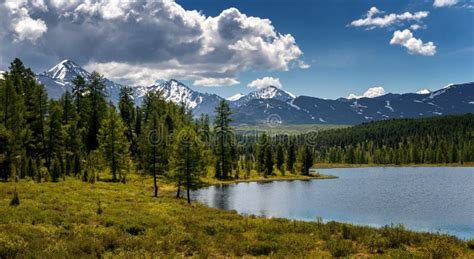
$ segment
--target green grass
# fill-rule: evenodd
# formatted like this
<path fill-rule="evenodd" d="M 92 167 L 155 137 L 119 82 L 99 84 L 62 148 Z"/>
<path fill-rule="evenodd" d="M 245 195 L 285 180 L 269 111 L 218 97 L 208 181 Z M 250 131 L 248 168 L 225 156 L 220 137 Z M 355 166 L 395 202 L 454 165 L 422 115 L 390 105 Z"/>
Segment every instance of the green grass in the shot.
<path fill-rule="evenodd" d="M 59 183 L 36 183 L 32 181 L 21 181 L 17 183 L 0 183 L 0 258 L 19 257 L 56 258 L 79 257 L 171 257 L 194 256 L 208 257 L 231 256 L 253 256 L 268 255 L 278 257 L 315 257 L 367 255 L 381 258 L 398 257 L 423 256 L 429 258 L 463 257 L 470 258 L 474 257 L 472 242 L 468 243 L 446 235 L 426 234 L 407 231 L 398 226 L 387 227 L 380 229 L 360 227 L 332 222 L 325 224 L 320 221 L 310 222 L 295 221 L 284 219 L 267 219 L 255 217 L 245 217 L 233 212 L 214 209 L 195 203 L 188 205 L 185 201 L 173 198 L 171 192 L 160 193 L 161 197 L 152 198 L 152 182 L 150 178 L 142 178 L 134 177 L 126 184 L 98 182 L 90 184 L 71 178 Z M 9 205 L 14 195 L 15 186 L 18 192 L 20 204 L 16 206 Z M 171 190 L 171 186 L 167 185 L 162 190 Z"/>
<path fill-rule="evenodd" d="M 257 125 L 238 125 L 233 128 L 233 132 L 237 134 L 241 134 L 245 133 L 245 134 L 257 132 L 266 132 L 271 135 L 277 135 L 281 134 L 290 135 L 295 135 L 303 133 L 316 132 L 334 129 L 351 127 L 348 125 L 338 125 L 316 124 L 298 124 L 292 125 L 288 124 L 278 125 L 262 124 Z"/>

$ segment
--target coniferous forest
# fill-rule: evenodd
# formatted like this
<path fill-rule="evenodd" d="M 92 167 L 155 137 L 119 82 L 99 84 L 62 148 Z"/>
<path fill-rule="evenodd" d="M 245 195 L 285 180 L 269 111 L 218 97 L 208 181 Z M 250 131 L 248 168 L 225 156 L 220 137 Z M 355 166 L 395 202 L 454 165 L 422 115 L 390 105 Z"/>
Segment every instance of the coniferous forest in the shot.
<path fill-rule="evenodd" d="M 99 179 L 99 172 L 108 172 L 111 181 L 126 183 L 128 174 L 134 172 L 153 175 L 155 184 L 154 196 L 158 196 L 157 178 L 164 178 L 176 184 L 178 197 L 186 190 L 199 188 L 201 179 L 210 175 L 218 179 L 247 178 L 252 171 L 267 177 L 279 173 L 283 175 L 287 172 L 308 175 L 312 166 L 319 163 L 340 164 L 461 164 L 474 161 L 474 115 L 448 116 L 419 119 L 400 119 L 367 123 L 347 128 L 305 133 L 297 135 L 232 134 L 232 111 L 226 102 L 222 101 L 213 114 L 194 119 L 186 104 L 176 104 L 164 101 L 159 92 L 148 93 L 142 105 L 135 107 L 132 95 L 133 88 L 125 87 L 121 88 L 119 104 L 107 103 L 107 95 L 102 76 L 95 72 L 89 78 L 75 77 L 72 93 L 67 92 L 58 100 L 50 100 L 43 86 L 36 81 L 34 73 L 16 58 L 0 83 L 1 113 L 0 136 L 0 148 L 1 177 L 4 181 L 28 178 L 38 181 L 58 181 L 72 175 L 86 182 L 93 182 Z"/>

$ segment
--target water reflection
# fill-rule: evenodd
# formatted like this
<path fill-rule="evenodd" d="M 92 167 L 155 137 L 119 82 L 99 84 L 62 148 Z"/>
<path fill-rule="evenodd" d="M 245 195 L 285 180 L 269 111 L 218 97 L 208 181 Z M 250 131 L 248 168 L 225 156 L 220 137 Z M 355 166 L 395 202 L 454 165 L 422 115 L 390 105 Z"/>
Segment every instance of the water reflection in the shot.
<path fill-rule="evenodd" d="M 231 185 L 212 186 L 193 193 L 193 198 L 212 207 L 230 210 L 235 210 L 243 214 L 250 214 L 268 217 L 281 217 L 304 220 L 314 220 L 318 217 L 322 217 L 326 221 L 333 220 L 373 226 L 380 226 L 392 223 L 401 223 L 412 229 L 424 231 L 444 232 L 456 235 L 463 238 L 474 237 L 474 183 L 474 168 L 433 168 L 418 168 L 364 168 L 320 170 L 320 172 L 339 176 L 339 179 L 300 181 L 252 182 Z"/>

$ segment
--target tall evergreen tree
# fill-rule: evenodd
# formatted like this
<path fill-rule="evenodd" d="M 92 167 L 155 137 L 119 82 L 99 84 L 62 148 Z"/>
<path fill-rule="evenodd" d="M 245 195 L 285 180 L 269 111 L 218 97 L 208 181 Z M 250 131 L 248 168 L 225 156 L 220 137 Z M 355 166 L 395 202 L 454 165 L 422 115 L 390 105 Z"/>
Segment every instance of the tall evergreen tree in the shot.
<path fill-rule="evenodd" d="M 62 111 L 61 107 L 59 103 L 55 101 L 51 101 L 49 106 L 49 110 L 47 138 L 47 144 L 45 160 L 46 161 L 45 166 L 51 171 L 51 160 L 55 159 L 61 164 L 61 168 L 63 168 L 63 158 L 65 138 L 65 132 L 61 122 L 62 122 Z"/>
<path fill-rule="evenodd" d="M 301 161 L 302 167 L 301 169 L 303 174 L 305 175 L 309 175 L 310 169 L 312 168 L 314 160 L 313 153 L 310 147 L 306 145 L 305 144 L 302 148 Z"/>
<path fill-rule="evenodd" d="M 100 149 L 112 174 L 112 181 L 117 181 L 117 174 L 118 172 L 121 180 L 123 180 L 121 171 L 127 166 L 126 162 L 127 162 L 129 151 L 129 145 L 126 136 L 126 127 L 112 105 L 109 105 L 106 115 L 103 120 L 99 132 L 99 139 Z"/>
<path fill-rule="evenodd" d="M 106 106 L 106 99 L 105 101 L 106 94 L 105 85 L 103 81 L 103 77 L 96 72 L 92 72 L 92 74 L 90 75 L 88 84 L 86 85 L 88 93 L 87 97 L 89 102 L 90 107 L 89 111 L 89 120 L 86 139 L 86 146 L 88 151 L 95 150 L 99 145 L 97 136 L 100 128 L 102 119 L 104 116 L 107 109 Z"/>
<path fill-rule="evenodd" d="M 154 183 L 154 197 L 158 197 L 158 188 L 157 180 L 158 174 L 162 174 L 165 170 L 167 166 L 168 160 L 167 154 L 168 152 L 167 140 L 168 138 L 167 130 L 162 122 L 161 117 L 159 116 L 157 111 L 153 111 L 149 116 L 149 118 L 145 126 L 144 134 L 142 134 L 141 148 L 142 156 L 142 162 L 145 170 L 149 173 L 153 175 Z"/>
<path fill-rule="evenodd" d="M 282 174 L 283 175 L 285 175 L 285 168 L 283 167 L 285 159 L 284 150 L 282 146 L 283 145 L 278 145 L 276 155 L 276 165 L 278 169 Z"/>
<path fill-rule="evenodd" d="M 187 198 L 187 202 L 191 204 L 190 191 L 198 188 L 202 186 L 201 177 L 205 175 L 203 168 L 201 148 L 198 142 L 198 137 L 194 129 L 190 126 L 186 126 L 177 134 L 175 134 L 175 138 L 173 142 L 171 161 L 171 165 L 173 177 L 178 180 L 177 186 L 181 184 L 180 180 L 184 179 L 186 188 Z"/>
<path fill-rule="evenodd" d="M 221 101 L 215 109 L 215 114 L 214 131 L 217 142 L 215 146 L 215 151 L 219 158 L 220 170 L 220 174 L 215 176 L 218 178 L 222 178 L 225 179 L 229 177 L 230 172 L 232 168 L 232 162 L 231 151 L 233 143 L 233 137 L 232 128 L 230 127 L 230 123 L 232 120 L 230 117 L 232 113 L 228 104 L 225 100 L 221 100 Z"/>
<path fill-rule="evenodd" d="M 264 150 L 264 175 L 266 176 L 270 176 L 273 174 L 273 170 L 274 162 L 272 146 L 270 144 L 266 146 Z"/>
<path fill-rule="evenodd" d="M 287 151 L 287 157 L 286 164 L 287 170 L 291 172 L 292 173 L 294 173 L 294 166 L 296 162 L 296 149 L 295 145 L 293 141 L 290 141 L 289 144 Z"/>

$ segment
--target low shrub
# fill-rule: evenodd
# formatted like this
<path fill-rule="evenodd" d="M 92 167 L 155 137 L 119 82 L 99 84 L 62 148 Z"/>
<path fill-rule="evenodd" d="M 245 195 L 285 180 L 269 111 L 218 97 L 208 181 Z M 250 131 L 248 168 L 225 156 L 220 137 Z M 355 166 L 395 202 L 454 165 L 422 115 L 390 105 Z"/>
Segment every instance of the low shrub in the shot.
<path fill-rule="evenodd" d="M 347 256 L 354 252 L 355 252 L 355 250 L 352 241 L 339 238 L 335 238 L 328 241 L 326 245 L 327 249 L 329 250 L 332 256 L 337 257 L 342 257 Z"/>

